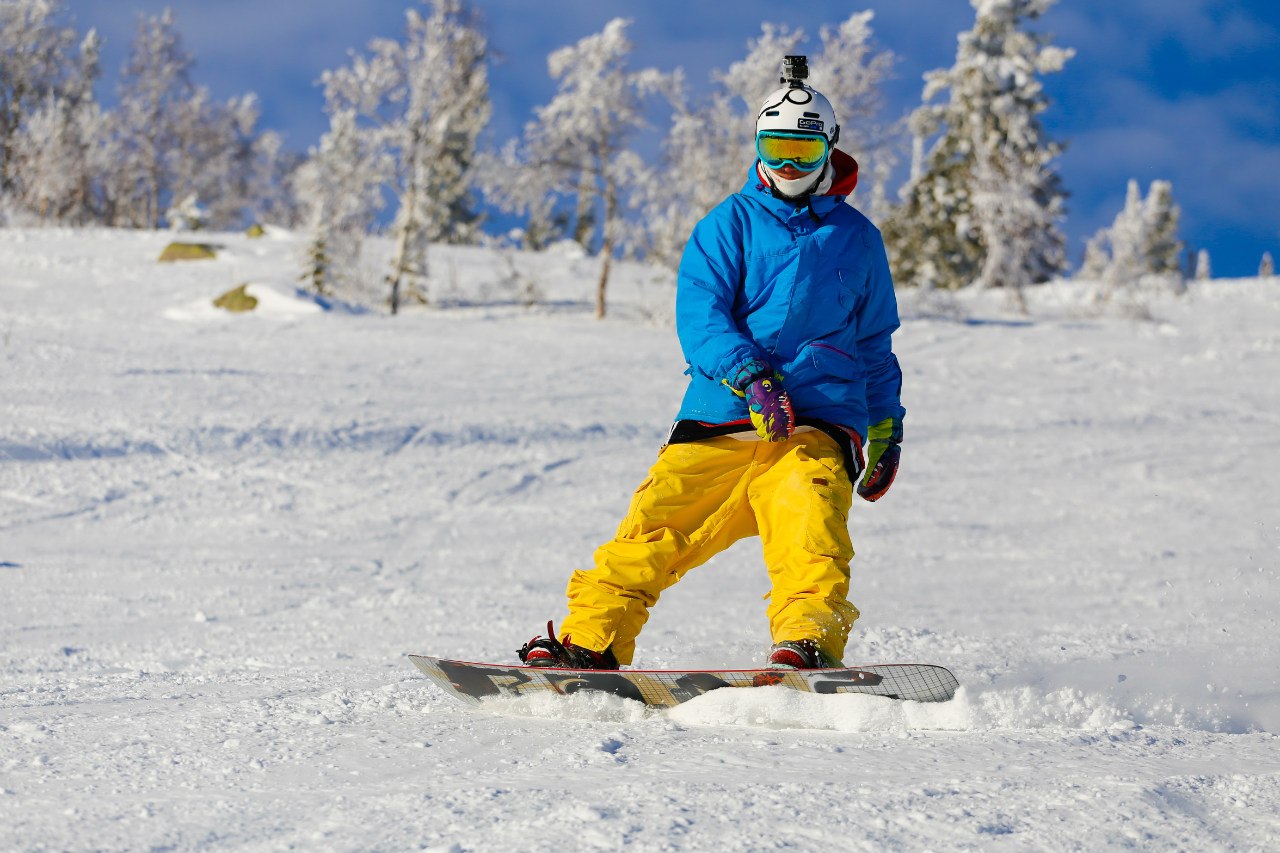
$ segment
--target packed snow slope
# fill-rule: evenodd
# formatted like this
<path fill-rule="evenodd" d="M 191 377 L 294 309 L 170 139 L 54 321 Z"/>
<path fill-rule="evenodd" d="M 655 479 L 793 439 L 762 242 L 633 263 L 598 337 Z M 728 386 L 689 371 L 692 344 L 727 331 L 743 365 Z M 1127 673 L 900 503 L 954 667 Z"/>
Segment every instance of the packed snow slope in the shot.
<path fill-rule="evenodd" d="M 928 706 L 860 696 L 808 696 L 772 688 L 712 693 L 664 714 L 606 696 L 504 700 L 476 710 L 445 697 L 406 662 L 406 651 L 500 662 L 562 612 L 564 582 L 612 532 L 662 442 L 684 384 L 666 274 L 622 264 L 607 321 L 590 319 L 596 262 L 561 251 L 526 256 L 478 249 L 439 249 L 431 305 L 393 317 L 296 295 L 297 240 L 211 235 L 223 247 L 216 261 L 156 264 L 166 233 L 0 231 L 0 850 L 922 850 L 1278 849 L 1280 836 L 1280 280 L 1210 281 L 1151 301 L 1147 319 L 1093 314 L 1068 284 L 1034 290 L 1028 318 L 1009 313 L 995 293 L 946 299 L 905 292 L 897 347 L 905 371 L 906 439 L 900 478 L 884 501 L 854 507 L 854 602 L 863 610 L 846 657 L 852 663 L 923 661 L 950 666 L 964 686 L 953 702 Z M 746 541 L 694 573 L 661 600 L 639 645 L 638 667 L 752 666 L 768 647 L 759 543 Z M 260 310 L 237 316 L 212 308 L 210 299 L 247 282 Z"/>

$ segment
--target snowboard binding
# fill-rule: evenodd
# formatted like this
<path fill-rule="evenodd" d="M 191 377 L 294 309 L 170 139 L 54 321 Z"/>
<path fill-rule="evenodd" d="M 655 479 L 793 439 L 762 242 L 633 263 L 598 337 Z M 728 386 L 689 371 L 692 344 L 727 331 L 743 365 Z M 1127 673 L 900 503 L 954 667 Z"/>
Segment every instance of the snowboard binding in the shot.
<path fill-rule="evenodd" d="M 547 624 L 547 638 L 536 636 L 517 651 L 520 661 L 528 666 L 591 670 L 617 670 L 619 665 L 611 650 L 599 652 L 573 645 L 568 635 L 563 642 L 556 639 L 553 622 L 549 620 Z"/>

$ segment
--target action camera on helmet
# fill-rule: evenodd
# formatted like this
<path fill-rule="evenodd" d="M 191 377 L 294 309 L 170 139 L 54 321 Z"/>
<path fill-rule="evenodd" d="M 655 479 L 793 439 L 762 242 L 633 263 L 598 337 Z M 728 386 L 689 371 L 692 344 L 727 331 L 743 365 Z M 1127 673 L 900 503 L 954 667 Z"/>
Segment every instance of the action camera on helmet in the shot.
<path fill-rule="evenodd" d="M 785 55 L 783 62 L 783 74 L 779 82 L 794 88 L 802 87 L 808 76 L 807 55 Z"/>

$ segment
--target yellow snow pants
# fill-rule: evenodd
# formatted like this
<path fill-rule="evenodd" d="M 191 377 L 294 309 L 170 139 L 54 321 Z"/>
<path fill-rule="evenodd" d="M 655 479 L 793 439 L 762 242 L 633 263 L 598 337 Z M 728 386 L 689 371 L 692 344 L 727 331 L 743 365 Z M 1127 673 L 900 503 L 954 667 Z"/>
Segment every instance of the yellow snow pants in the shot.
<path fill-rule="evenodd" d="M 659 595 L 693 569 L 742 538 L 759 534 L 772 587 L 767 608 L 773 642 L 813 639 L 833 662 L 840 660 L 858 611 L 847 599 L 852 548 L 846 522 L 852 499 L 852 487 L 838 443 L 822 432 L 806 430 L 783 442 L 745 441 L 730 437 L 666 446 L 634 496 L 614 539 L 595 551 L 593 569 L 573 572 L 567 590 L 570 615 L 560 624 L 560 638 L 571 636 L 574 644 L 598 651 L 611 647 L 620 665 L 631 663 L 637 637 Z"/>

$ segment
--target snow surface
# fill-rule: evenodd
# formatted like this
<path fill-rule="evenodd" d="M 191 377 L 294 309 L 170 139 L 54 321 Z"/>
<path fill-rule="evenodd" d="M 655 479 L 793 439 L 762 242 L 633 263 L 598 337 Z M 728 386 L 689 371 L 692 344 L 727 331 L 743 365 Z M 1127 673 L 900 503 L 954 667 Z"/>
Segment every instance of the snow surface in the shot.
<path fill-rule="evenodd" d="M 809 696 L 774 688 L 709 694 L 664 714 L 612 697 L 503 699 L 477 711 L 447 698 L 409 666 L 405 651 L 500 662 L 562 612 L 565 580 L 611 532 L 662 441 L 683 386 L 666 275 L 621 264 L 608 321 L 589 319 L 595 262 L 561 252 L 527 257 L 459 247 L 434 254 L 440 307 L 387 316 L 296 295 L 297 240 L 210 236 L 225 247 L 216 262 L 155 263 L 170 234 L 0 229 L 0 850 L 565 850 L 1276 849 L 1280 844 L 1280 484 L 1280 279 L 1196 282 L 1187 295 L 1153 300 L 1149 320 L 1092 317 L 1069 284 L 1035 290 L 1030 320 L 1007 313 L 999 296 L 902 294 L 905 323 L 898 337 L 908 413 L 903 472 L 886 500 L 854 507 L 856 625 L 849 662 L 931 661 L 952 667 L 964 687 L 950 704 L 918 705 L 860 696 Z M 666 594 L 641 639 L 636 666 L 752 666 L 767 646 L 759 545 L 743 542 Z M 247 281 L 262 310 L 234 316 L 208 306 L 212 298 Z M 513 294 L 514 269 L 541 294 L 533 309 Z"/>

